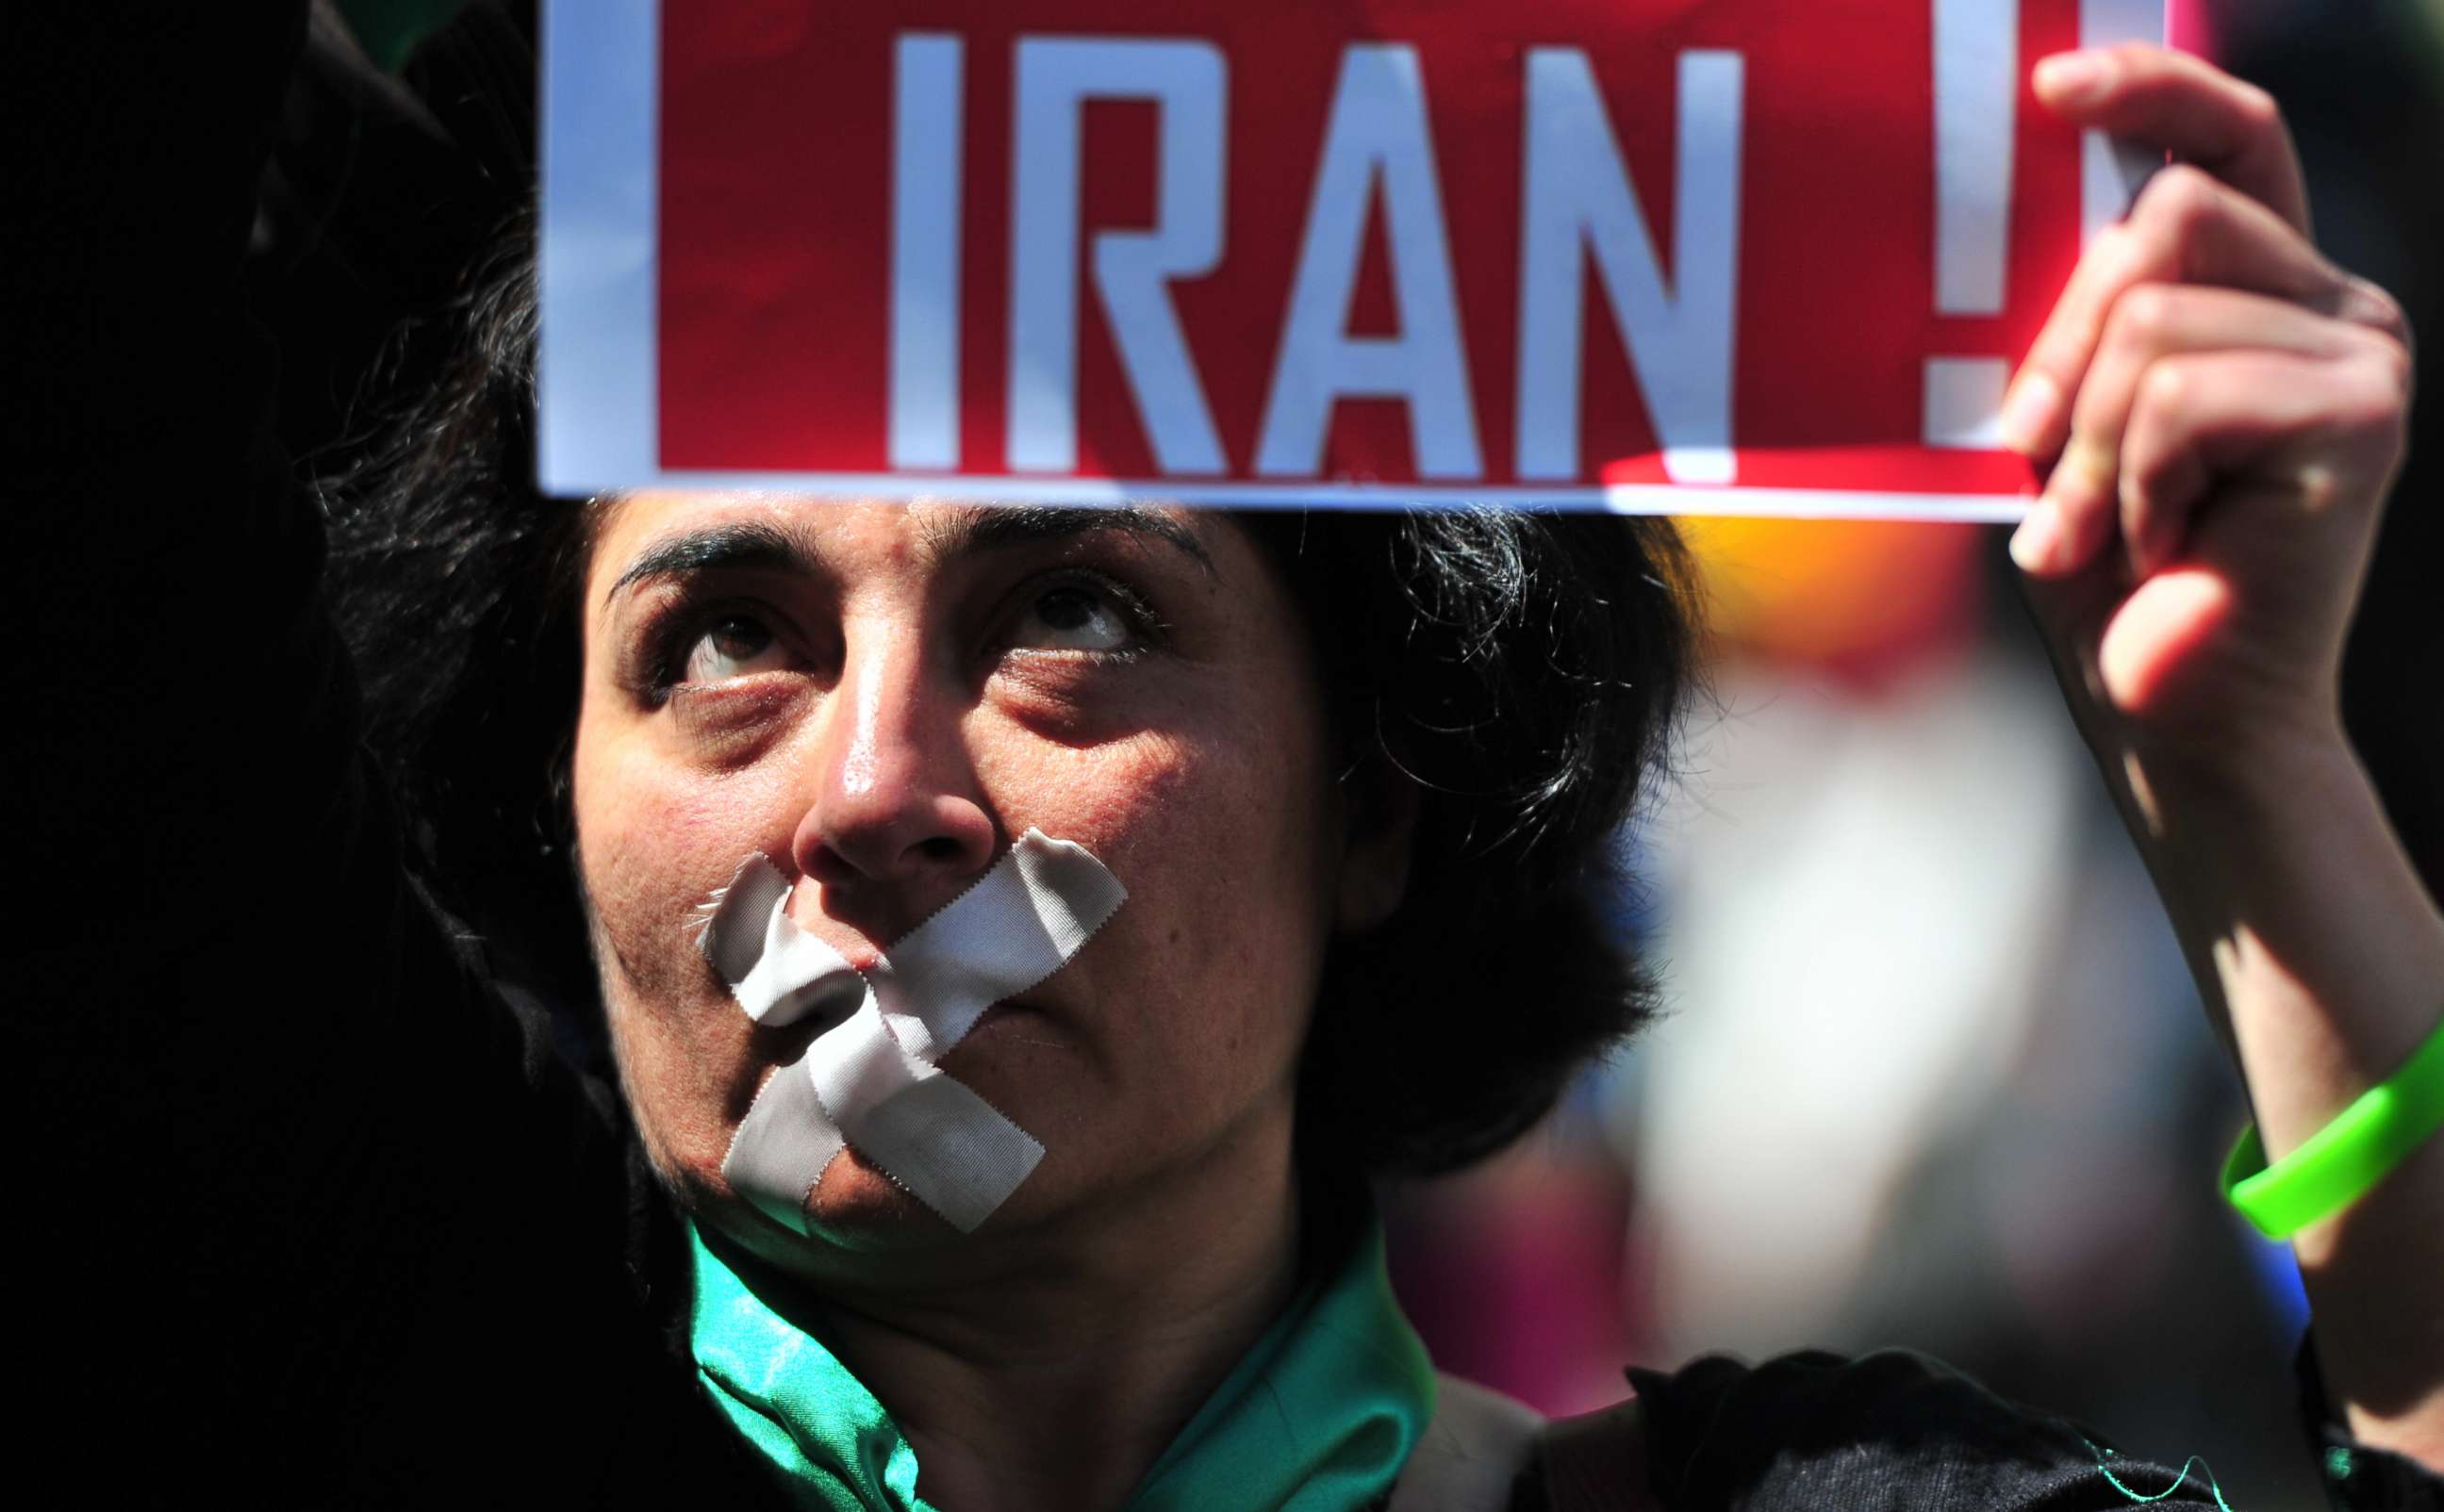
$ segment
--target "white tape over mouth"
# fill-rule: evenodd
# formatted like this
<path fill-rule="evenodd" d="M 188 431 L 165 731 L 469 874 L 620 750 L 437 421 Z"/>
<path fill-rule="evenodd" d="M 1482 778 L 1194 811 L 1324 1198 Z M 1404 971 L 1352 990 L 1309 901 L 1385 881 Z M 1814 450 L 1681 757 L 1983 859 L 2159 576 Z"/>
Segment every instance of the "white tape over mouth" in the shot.
<path fill-rule="evenodd" d="M 899 940 L 863 973 L 787 916 L 792 887 L 761 853 L 750 856 L 730 886 L 714 894 L 699 944 L 744 1010 L 758 1024 L 778 1027 L 822 1012 L 846 1014 L 767 1080 L 734 1135 L 722 1169 L 731 1188 L 802 1234 L 807 1230 L 805 1203 L 826 1166 L 849 1145 L 962 1232 L 972 1231 L 1027 1178 L 1044 1153 L 1041 1144 L 935 1063 L 992 1005 L 1029 989 L 1061 969 L 1127 898 L 1120 880 L 1083 846 L 1029 829 L 972 887 Z"/>

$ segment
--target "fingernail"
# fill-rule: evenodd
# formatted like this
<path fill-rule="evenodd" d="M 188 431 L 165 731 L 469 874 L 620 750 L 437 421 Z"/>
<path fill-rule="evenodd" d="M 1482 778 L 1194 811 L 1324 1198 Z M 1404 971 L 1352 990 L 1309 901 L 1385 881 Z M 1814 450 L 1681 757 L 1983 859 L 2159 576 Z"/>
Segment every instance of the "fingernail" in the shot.
<path fill-rule="evenodd" d="M 2033 81 L 2038 91 L 2056 104 L 2077 106 L 2090 103 L 2102 93 L 2109 68 L 2104 59 L 2093 52 L 2061 53 L 2042 60 L 2035 67 Z"/>
<path fill-rule="evenodd" d="M 2001 437 L 2006 448 L 2026 454 L 2034 454 L 2061 404 L 2060 387 L 2042 372 L 2024 373 L 2008 391 L 1999 419 Z"/>
<path fill-rule="evenodd" d="M 2048 571 L 2059 552 L 2062 534 L 2062 520 L 2060 508 L 2048 498 L 2040 498 L 2026 515 L 2009 541 L 2009 551 L 2016 564 L 2025 572 L 2041 576 Z"/>

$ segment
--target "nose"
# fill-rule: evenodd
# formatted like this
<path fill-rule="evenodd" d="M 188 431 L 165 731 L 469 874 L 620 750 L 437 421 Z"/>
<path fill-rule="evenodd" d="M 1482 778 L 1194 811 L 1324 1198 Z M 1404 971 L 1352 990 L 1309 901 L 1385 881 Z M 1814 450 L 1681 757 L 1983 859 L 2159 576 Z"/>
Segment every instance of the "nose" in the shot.
<path fill-rule="evenodd" d="M 997 847 L 995 823 L 988 812 L 958 725 L 964 705 L 955 689 L 930 672 L 918 636 L 906 629 L 883 626 L 851 639 L 841 680 L 817 715 L 811 799 L 791 840 L 799 871 L 829 889 L 875 892 L 885 912 L 916 911 L 902 926 L 912 925 L 989 865 Z"/>

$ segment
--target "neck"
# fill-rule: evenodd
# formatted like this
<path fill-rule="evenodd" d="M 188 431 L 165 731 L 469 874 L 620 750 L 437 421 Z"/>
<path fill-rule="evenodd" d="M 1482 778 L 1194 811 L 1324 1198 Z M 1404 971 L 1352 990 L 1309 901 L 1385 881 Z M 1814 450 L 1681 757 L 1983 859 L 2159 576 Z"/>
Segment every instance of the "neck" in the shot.
<path fill-rule="evenodd" d="M 1297 1197 L 1286 1141 L 1266 1159 L 1228 1161 L 1236 1170 L 1159 1183 L 1028 1243 L 989 1280 L 953 1287 L 825 1285 L 822 1307 L 827 1344 L 887 1409 L 916 1453 L 923 1499 L 954 1512 L 1118 1509 L 1212 1392 L 1282 1311 L 1296 1287 L 1300 1234 Z"/>

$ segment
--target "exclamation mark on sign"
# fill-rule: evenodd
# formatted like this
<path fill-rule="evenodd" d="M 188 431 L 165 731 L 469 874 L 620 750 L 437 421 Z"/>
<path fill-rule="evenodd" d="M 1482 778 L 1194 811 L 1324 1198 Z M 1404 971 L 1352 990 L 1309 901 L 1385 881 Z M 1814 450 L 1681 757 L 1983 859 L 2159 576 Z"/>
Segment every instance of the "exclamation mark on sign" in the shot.
<path fill-rule="evenodd" d="M 2019 89 L 2017 0 L 1933 0 L 1933 33 L 1935 168 L 1935 309 L 1943 316 L 1991 317 L 2003 312 L 2008 259 L 2015 115 Z M 1982 450 L 1999 447 L 1999 412 L 2010 367 L 2001 357 L 1929 357 L 1924 363 L 1923 440 L 1928 446 Z"/>

